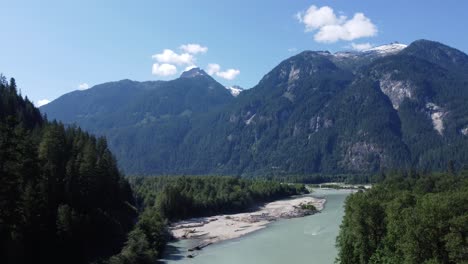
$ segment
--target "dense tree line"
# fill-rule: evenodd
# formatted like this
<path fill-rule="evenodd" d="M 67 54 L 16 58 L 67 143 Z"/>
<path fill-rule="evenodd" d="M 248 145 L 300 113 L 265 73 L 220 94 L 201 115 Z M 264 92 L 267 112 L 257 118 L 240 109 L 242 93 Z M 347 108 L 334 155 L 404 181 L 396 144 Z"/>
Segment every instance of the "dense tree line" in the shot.
<path fill-rule="evenodd" d="M 361 173 L 362 174 L 321 174 L 299 175 L 272 175 L 255 177 L 258 179 L 263 179 L 276 181 L 283 182 L 293 183 L 312 184 L 317 184 L 335 182 L 343 182 L 349 184 L 360 184 L 374 182 L 379 180 L 380 176 L 381 175 L 377 175 Z"/>
<path fill-rule="evenodd" d="M 352 194 L 347 200 L 345 206 L 345 214 L 337 241 L 337 245 L 339 249 L 338 263 L 349 264 L 386 263 L 390 264 L 409 263 L 424 263 L 428 264 L 443 263 L 468 263 L 468 171 L 463 171 L 458 175 L 454 174 L 453 165 L 449 165 L 449 173 L 434 174 L 404 173 L 387 176 L 385 180 L 368 191 Z"/>
<path fill-rule="evenodd" d="M 128 235 L 125 245 L 122 249 L 121 252 L 102 262 L 104 264 L 146 264 L 155 263 L 155 260 L 161 256 L 167 242 L 171 237 L 167 228 L 167 220 L 163 218 L 158 209 L 154 207 L 148 207 L 143 209 L 138 221 L 131 232 Z"/>
<path fill-rule="evenodd" d="M 121 175 L 117 167 L 115 159 L 109 150 L 105 139 L 97 138 L 75 127 L 65 128 L 62 124 L 45 120 L 29 100 L 18 94 L 15 80 L 6 81 L 5 77 L 0 75 L 0 263 L 87 263 L 118 253 L 126 238 L 126 235 L 133 225 L 136 217 L 133 197 L 129 184 Z"/>
<path fill-rule="evenodd" d="M 231 213 L 248 210 L 253 206 L 257 204 L 308 192 L 303 184 L 283 184 L 277 181 L 257 180 L 232 177 L 213 176 L 209 177 L 199 176 L 166 176 L 164 177 L 138 177 L 130 179 L 133 188 L 138 198 L 138 203 L 146 207 L 153 207 L 158 208 L 162 215 L 170 220 L 182 219 L 224 213 Z"/>

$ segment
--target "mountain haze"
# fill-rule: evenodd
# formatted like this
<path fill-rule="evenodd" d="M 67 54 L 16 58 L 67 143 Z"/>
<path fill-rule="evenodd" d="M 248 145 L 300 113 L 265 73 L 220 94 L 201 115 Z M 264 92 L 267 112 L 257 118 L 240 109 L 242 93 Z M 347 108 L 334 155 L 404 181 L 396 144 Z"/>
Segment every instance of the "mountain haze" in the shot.
<path fill-rule="evenodd" d="M 68 93 L 40 109 L 51 119 L 58 119 L 69 124 L 75 123 L 95 133 L 108 137 L 110 146 L 125 171 L 129 173 L 156 174 L 197 174 L 218 173 L 238 175 L 334 173 L 372 172 L 395 168 L 445 169 L 447 162 L 452 159 L 458 167 L 468 163 L 468 56 L 462 52 L 437 42 L 418 40 L 407 46 L 395 43 L 361 52 L 339 52 L 334 54 L 324 51 L 306 51 L 285 60 L 263 77 L 255 87 L 243 91 L 236 97 L 202 70 L 196 67 L 173 81 L 137 82 L 126 80 L 98 85 L 88 90 Z"/>

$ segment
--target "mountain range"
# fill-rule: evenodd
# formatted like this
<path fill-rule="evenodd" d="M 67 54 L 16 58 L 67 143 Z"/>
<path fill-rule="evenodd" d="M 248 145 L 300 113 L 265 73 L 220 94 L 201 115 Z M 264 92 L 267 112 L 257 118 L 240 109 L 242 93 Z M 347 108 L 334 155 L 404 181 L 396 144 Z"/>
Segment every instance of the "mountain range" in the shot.
<path fill-rule="evenodd" d="M 105 136 L 122 169 L 129 174 L 214 174 L 247 175 L 338 173 L 369 173 L 383 170 L 413 168 L 428 170 L 444 170 L 451 159 L 458 168 L 468 163 L 468 56 L 463 52 L 434 41 L 419 40 L 407 45 L 395 43 L 360 52 L 305 51 L 285 60 L 265 75 L 255 87 L 245 90 L 238 87 L 224 87 L 201 69 L 195 68 L 185 72 L 176 80 L 140 82 L 125 80 L 97 85 L 87 90 L 68 93 L 40 108 L 50 119 L 56 119 L 70 125 L 75 124 L 96 134 Z"/>

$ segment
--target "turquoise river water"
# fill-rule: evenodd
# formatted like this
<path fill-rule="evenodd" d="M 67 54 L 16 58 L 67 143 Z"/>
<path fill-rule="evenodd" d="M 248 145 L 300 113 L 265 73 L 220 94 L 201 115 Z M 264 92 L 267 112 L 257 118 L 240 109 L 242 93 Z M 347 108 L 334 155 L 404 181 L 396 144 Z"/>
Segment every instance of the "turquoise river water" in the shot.
<path fill-rule="evenodd" d="M 168 248 L 165 259 L 163 263 L 172 263 L 183 264 L 187 263 L 200 264 L 287 264 L 303 263 L 332 264 L 336 256 L 335 241 L 344 212 L 343 206 L 345 199 L 351 192 L 347 190 L 330 190 L 316 189 L 312 195 L 316 197 L 324 197 L 327 201 L 325 207 L 321 213 L 301 218 L 280 220 L 272 223 L 262 230 L 254 232 L 240 238 L 230 240 L 209 246 L 198 252 L 196 257 L 192 259 L 186 258 L 188 248 L 194 245 L 195 241 L 183 240 L 171 243 Z"/>

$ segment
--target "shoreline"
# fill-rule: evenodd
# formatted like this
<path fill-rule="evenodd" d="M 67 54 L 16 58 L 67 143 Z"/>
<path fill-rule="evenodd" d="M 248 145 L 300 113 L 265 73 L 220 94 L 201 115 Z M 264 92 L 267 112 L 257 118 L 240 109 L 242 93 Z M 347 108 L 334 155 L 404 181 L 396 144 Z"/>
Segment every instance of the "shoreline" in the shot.
<path fill-rule="evenodd" d="M 348 184 L 341 182 L 324 182 L 326 183 L 316 184 L 310 184 L 306 185 L 306 188 L 315 189 L 313 188 L 322 189 L 327 189 L 346 190 L 355 190 L 353 191 L 362 190 L 368 190 L 372 188 L 372 184 Z"/>
<path fill-rule="evenodd" d="M 286 219 L 302 217 L 314 214 L 323 210 L 326 200 L 322 198 L 318 198 L 310 196 L 298 196 L 268 203 L 251 212 L 218 215 L 207 217 L 194 218 L 176 222 L 170 225 L 169 229 L 173 236 L 178 240 L 189 239 L 197 240 L 197 245 L 188 251 L 200 250 L 207 246 L 227 240 L 238 238 L 243 236 L 265 228 L 269 224 L 280 219 Z M 302 209 L 307 205 L 313 205 L 317 210 Z M 187 257 L 193 257 L 192 254 Z"/>

